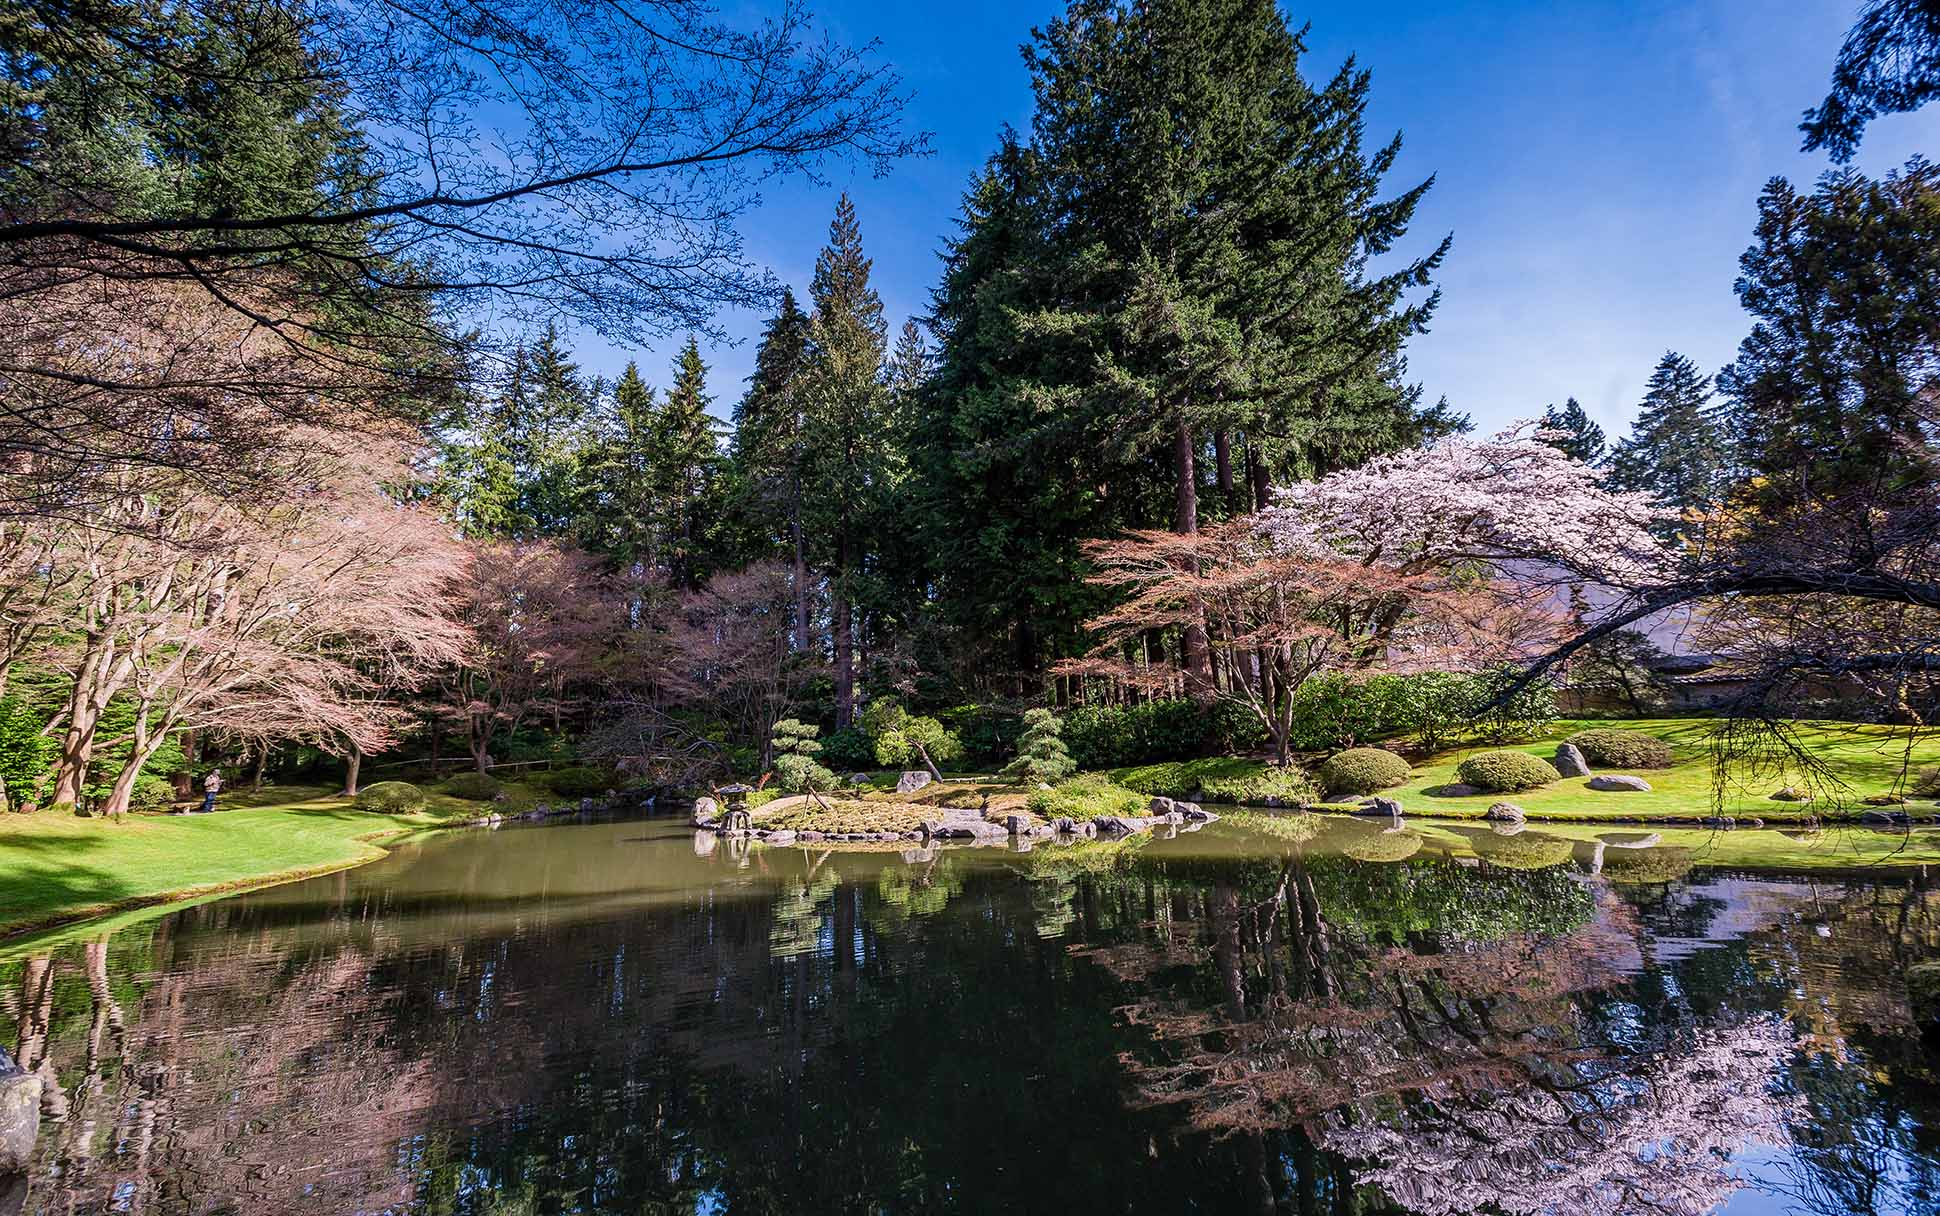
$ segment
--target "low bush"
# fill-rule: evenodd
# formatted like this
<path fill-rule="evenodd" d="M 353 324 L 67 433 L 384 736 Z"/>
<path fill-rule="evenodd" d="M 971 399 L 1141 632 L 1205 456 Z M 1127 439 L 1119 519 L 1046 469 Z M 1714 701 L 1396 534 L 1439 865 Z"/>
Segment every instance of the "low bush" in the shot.
<path fill-rule="evenodd" d="M 1526 752 L 1507 750 L 1480 752 L 1467 758 L 1457 768 L 1457 777 L 1463 783 L 1493 792 L 1514 792 L 1531 789 L 1560 780 L 1560 774 L 1550 762 Z"/>
<path fill-rule="evenodd" d="M 397 781 L 384 781 L 365 786 L 355 798 L 355 805 L 362 810 L 379 813 L 398 814 L 414 812 L 422 808 L 427 800 L 424 791 L 412 783 Z"/>
<path fill-rule="evenodd" d="M 143 772 L 136 777 L 129 801 L 130 809 L 138 811 L 164 810 L 174 802 L 174 787 L 167 779 Z"/>
<path fill-rule="evenodd" d="M 621 783 L 614 773 L 605 769 L 578 765 L 549 770 L 540 780 L 555 796 L 574 799 L 602 796 L 607 789 L 617 789 Z"/>
<path fill-rule="evenodd" d="M 1065 817 L 1081 822 L 1103 815 L 1143 815 L 1148 807 L 1148 796 L 1118 785 L 1105 773 L 1087 773 L 1060 783 L 1052 788 L 1035 790 L 1029 796 L 1027 805 L 1033 813 L 1047 820 Z"/>
<path fill-rule="evenodd" d="M 443 784 L 443 792 L 451 796 L 468 801 L 488 802 L 494 800 L 503 790 L 503 784 L 489 774 L 474 772 L 463 772 L 448 778 Z"/>
<path fill-rule="evenodd" d="M 875 768 L 876 764 L 874 745 L 868 735 L 859 728 L 851 726 L 836 729 L 820 740 L 821 746 L 820 758 L 829 768 L 850 771 Z"/>
<path fill-rule="evenodd" d="M 1111 778 L 1122 786 L 1147 795 L 1180 798 L 1202 797 L 1209 801 L 1262 805 L 1269 797 L 1290 805 L 1306 800 L 1317 792 L 1304 771 L 1292 766 L 1284 768 L 1252 760 L 1232 758 L 1207 758 L 1196 760 L 1164 762 L 1114 770 Z"/>
<path fill-rule="evenodd" d="M 1640 768 L 1668 768 L 1674 762 L 1670 743 L 1656 737 L 1638 732 L 1612 728 L 1594 728 L 1569 735 L 1567 742 L 1577 747 L 1593 766 L 1627 769 Z"/>
<path fill-rule="evenodd" d="M 1381 748 L 1359 747 L 1339 752 L 1324 762 L 1316 772 L 1320 785 L 1331 794 L 1368 794 L 1407 782 L 1410 775 L 1410 765 L 1396 753 Z"/>
<path fill-rule="evenodd" d="M 1202 778 L 1199 788 L 1204 798 L 1210 801 L 1262 805 L 1270 799 L 1288 805 L 1300 803 L 1314 796 L 1318 791 L 1305 772 L 1294 766 L 1281 767 L 1263 764 L 1255 773 L 1229 776 L 1211 775 Z"/>

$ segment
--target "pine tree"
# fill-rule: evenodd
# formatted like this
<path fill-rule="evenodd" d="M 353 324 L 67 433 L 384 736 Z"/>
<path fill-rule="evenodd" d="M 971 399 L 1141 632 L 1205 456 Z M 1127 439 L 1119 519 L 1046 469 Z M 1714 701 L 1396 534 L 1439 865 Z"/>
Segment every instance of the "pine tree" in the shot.
<path fill-rule="evenodd" d="M 696 340 L 691 336 L 675 361 L 673 382 L 654 420 L 648 482 L 656 499 L 655 517 L 660 561 L 675 585 L 697 589 L 713 570 L 716 556 L 711 525 L 717 517 L 715 500 L 722 463 L 717 423 L 708 410 L 712 398 L 706 393 L 706 370 Z"/>
<path fill-rule="evenodd" d="M 607 556 L 619 569 L 657 569 L 661 560 L 661 538 L 657 514 L 661 500 L 655 482 L 655 462 L 659 413 L 653 389 L 643 380 L 634 361 L 629 361 L 606 401 L 606 417 L 602 433 L 586 465 L 586 481 L 591 491 L 582 509 L 581 540 L 588 548 Z"/>
<path fill-rule="evenodd" d="M 1741 258 L 1737 294 L 1757 323 L 1716 383 L 1728 404 L 1729 431 L 1746 472 L 1760 476 L 1770 503 L 1824 500 L 1858 489 L 1930 474 L 1927 395 L 1933 366 L 1940 362 L 1940 311 L 1929 288 L 1940 279 L 1940 167 L 1916 157 L 1899 172 L 1875 181 L 1850 170 L 1828 173 L 1809 196 L 1774 178 L 1760 197 L 1755 242 Z"/>
<path fill-rule="evenodd" d="M 827 576 L 838 726 L 850 725 L 854 717 L 856 657 L 855 612 L 869 572 L 873 536 L 884 521 L 881 509 L 891 472 L 888 392 L 882 380 L 887 334 L 881 299 L 870 283 L 871 262 L 863 253 L 859 226 L 852 203 L 845 193 L 839 200 L 828 243 L 818 257 L 812 286 L 808 360 L 803 377 L 802 511 L 814 558 Z"/>
<path fill-rule="evenodd" d="M 974 187 L 936 311 L 943 342 L 939 400 L 961 390 L 969 400 L 939 402 L 953 417 L 923 430 L 926 444 L 951 443 L 965 469 L 926 457 L 924 477 L 940 477 L 941 518 L 1029 509 L 1018 497 L 981 510 L 960 496 L 987 492 L 993 465 L 1027 448 L 1048 451 L 1080 493 L 1109 501 L 1069 504 L 1108 531 L 1129 526 L 1196 530 L 1203 507 L 1234 511 L 1254 500 L 1234 488 L 1233 447 L 1243 442 L 1248 483 L 1259 497 L 1273 478 L 1322 472 L 1415 439 L 1430 418 L 1417 412 L 1418 393 L 1401 383 L 1401 345 L 1428 321 L 1438 297 L 1426 289 L 1448 245 L 1373 275 L 1368 265 L 1404 237 L 1428 182 L 1381 201 L 1378 187 L 1400 151 L 1397 141 L 1369 154 L 1361 146 L 1369 77 L 1349 66 L 1317 90 L 1298 74 L 1303 47 L 1270 0 L 1077 0 L 1026 49 L 1038 103 L 1029 144 L 1009 140 Z M 1079 570 L 1074 541 L 1059 537 L 1054 545 L 1029 544 L 990 563 L 1014 574 L 1044 558 L 1054 570 L 1000 610 L 983 590 L 977 616 L 1000 611 L 1025 669 L 1046 658 L 1028 619 Z M 1014 543 L 1040 529 L 1037 520 L 991 520 L 980 536 L 988 547 Z M 1188 668 L 1202 684 L 1208 677 L 1203 641 L 1186 631 Z"/>
<path fill-rule="evenodd" d="M 1729 453 L 1726 438 L 1712 408 L 1710 384 L 1688 357 L 1668 350 L 1653 370 L 1629 436 L 1618 442 L 1610 455 L 1608 479 L 1615 488 L 1649 493 L 1664 506 L 1686 517 L 1702 513 L 1722 497 L 1729 477 Z M 1678 531 L 1677 523 L 1666 523 L 1661 530 L 1668 538 Z"/>
<path fill-rule="evenodd" d="M 731 459 L 734 528 L 747 561 L 777 558 L 792 563 L 795 598 L 794 643 L 799 652 L 810 649 L 813 620 L 812 599 L 802 507 L 803 441 L 804 425 L 801 386 L 808 357 L 809 321 L 790 289 L 784 289 L 778 312 L 766 325 L 759 343 L 747 391 L 734 408 Z"/>
<path fill-rule="evenodd" d="M 1540 421 L 1541 428 L 1559 434 L 1546 437 L 1544 441 L 1575 459 L 1594 466 L 1603 461 L 1606 455 L 1606 438 L 1602 427 L 1592 420 L 1576 398 L 1570 396 L 1560 411 L 1553 403 L 1547 407 Z"/>

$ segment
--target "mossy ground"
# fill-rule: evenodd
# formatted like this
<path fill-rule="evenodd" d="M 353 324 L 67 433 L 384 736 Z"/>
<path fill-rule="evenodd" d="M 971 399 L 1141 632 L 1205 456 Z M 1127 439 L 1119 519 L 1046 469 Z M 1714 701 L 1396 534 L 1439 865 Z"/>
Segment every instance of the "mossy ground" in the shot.
<path fill-rule="evenodd" d="M 205 815 L 133 815 L 114 821 L 45 812 L 0 815 L 0 934 L 9 934 L 126 907 L 173 900 L 355 865 L 383 854 L 376 841 L 416 830 L 525 808 L 543 799 L 536 790 L 511 784 L 506 802 L 496 805 L 457 799 L 431 785 L 424 810 L 402 816 L 361 812 L 332 788 L 308 786 L 240 790 L 223 795 L 216 813 Z"/>

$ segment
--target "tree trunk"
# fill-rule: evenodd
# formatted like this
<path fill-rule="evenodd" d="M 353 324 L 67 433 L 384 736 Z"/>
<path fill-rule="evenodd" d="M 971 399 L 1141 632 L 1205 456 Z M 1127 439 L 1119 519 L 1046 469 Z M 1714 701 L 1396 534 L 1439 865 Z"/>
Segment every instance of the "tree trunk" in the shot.
<path fill-rule="evenodd" d="M 1270 503 L 1270 487 L 1267 467 L 1257 448 L 1256 441 L 1249 438 L 1247 448 L 1248 477 L 1251 482 L 1254 510 L 1264 510 Z"/>
<path fill-rule="evenodd" d="M 359 782 L 363 752 L 353 741 L 346 756 L 346 772 L 343 793 L 346 797 L 356 797 L 359 792 Z"/>
<path fill-rule="evenodd" d="M 269 747 L 265 744 L 259 748 L 254 758 L 250 787 L 252 791 L 261 790 L 269 752 Z"/>
<path fill-rule="evenodd" d="M 1176 429 L 1174 444 L 1175 469 L 1177 477 L 1177 513 L 1175 530 L 1182 535 L 1196 534 L 1198 526 L 1195 447 L 1190 428 L 1182 422 Z M 1202 617 L 1185 625 L 1183 642 L 1184 672 L 1188 694 L 1195 700 L 1206 701 L 1214 694 L 1208 641 Z"/>
<path fill-rule="evenodd" d="M 791 520 L 793 546 L 795 611 L 795 638 L 797 651 L 806 653 L 812 646 L 809 579 L 803 530 L 798 511 Z"/>
<path fill-rule="evenodd" d="M 836 566 L 830 581 L 832 621 L 832 637 L 835 665 L 836 726 L 840 728 L 851 726 L 854 721 L 854 664 L 852 618 L 852 608 L 848 598 L 847 578 L 848 542 L 844 536 L 837 543 Z"/>
<path fill-rule="evenodd" d="M 1228 432 L 1222 429 L 1215 432 L 1214 445 L 1216 464 L 1216 481 L 1219 493 L 1224 497 L 1232 494 L 1234 487 L 1231 460 L 1230 438 Z"/>

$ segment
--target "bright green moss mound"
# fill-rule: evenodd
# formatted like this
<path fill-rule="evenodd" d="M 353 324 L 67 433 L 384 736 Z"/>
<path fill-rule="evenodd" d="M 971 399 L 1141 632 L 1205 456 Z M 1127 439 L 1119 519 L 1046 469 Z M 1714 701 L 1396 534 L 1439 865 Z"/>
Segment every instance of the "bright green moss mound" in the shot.
<path fill-rule="evenodd" d="M 1552 764 L 1542 758 L 1526 752 L 1510 750 L 1498 750 L 1478 753 L 1464 760 L 1457 768 L 1457 777 L 1463 783 L 1496 793 L 1515 792 L 1537 788 L 1560 780 L 1561 776 Z"/>
<path fill-rule="evenodd" d="M 1672 767 L 1673 756 L 1670 744 L 1654 736 L 1635 731 L 1610 728 L 1599 728 L 1576 732 L 1565 741 L 1577 747 L 1592 766 L 1622 769 L 1660 769 Z"/>
<path fill-rule="evenodd" d="M 1035 814 L 1047 820 L 1067 817 L 1080 822 L 1102 815 L 1139 816 L 1146 812 L 1149 801 L 1147 796 L 1117 784 L 1106 773 L 1087 773 L 1067 780 L 1050 789 L 1033 791 L 1028 798 L 1028 807 Z"/>
<path fill-rule="evenodd" d="M 1322 764 L 1317 773 L 1321 786 L 1331 794 L 1369 794 L 1405 783 L 1412 772 L 1407 761 L 1395 753 L 1381 748 L 1352 748 L 1336 754 Z"/>
<path fill-rule="evenodd" d="M 427 797 L 424 791 L 412 783 L 397 781 L 385 781 L 364 787 L 356 796 L 355 805 L 362 810 L 385 814 L 400 814 L 416 812 L 426 805 Z"/>

